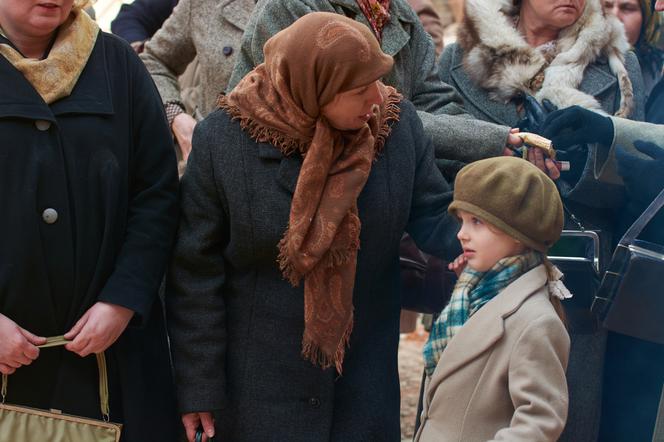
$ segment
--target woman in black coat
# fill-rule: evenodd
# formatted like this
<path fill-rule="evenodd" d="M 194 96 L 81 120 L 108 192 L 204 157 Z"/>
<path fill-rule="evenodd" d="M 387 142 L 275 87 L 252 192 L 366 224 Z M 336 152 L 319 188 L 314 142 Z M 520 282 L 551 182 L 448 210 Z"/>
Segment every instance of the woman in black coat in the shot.
<path fill-rule="evenodd" d="M 175 441 L 174 398 L 164 323 L 157 295 L 177 222 L 177 175 L 171 140 L 158 94 L 141 62 L 126 43 L 101 31 L 73 0 L 50 4 L 34 0 L 0 0 L 0 79 L 0 196 L 5 214 L 0 220 L 0 371 L 9 376 L 7 402 L 101 419 L 98 391 L 98 373 L 94 353 L 106 352 L 110 381 L 110 420 L 124 423 L 123 441 Z M 37 349 L 46 337 L 63 335 L 71 341 L 64 347 Z"/>
<path fill-rule="evenodd" d="M 182 182 L 181 220 L 166 293 L 168 317 L 180 409 L 190 441 L 199 423 L 219 441 L 355 442 L 400 441 L 399 388 L 397 364 L 400 306 L 398 249 L 405 228 L 425 252 L 456 257 L 456 223 L 446 212 L 452 192 L 434 163 L 433 148 L 412 105 L 378 80 L 392 68 L 393 58 L 383 53 L 368 27 L 338 14 L 310 13 L 270 39 L 265 46 L 266 61 L 245 77 L 230 95 L 220 98 L 221 107 L 196 126 L 192 155 Z"/>

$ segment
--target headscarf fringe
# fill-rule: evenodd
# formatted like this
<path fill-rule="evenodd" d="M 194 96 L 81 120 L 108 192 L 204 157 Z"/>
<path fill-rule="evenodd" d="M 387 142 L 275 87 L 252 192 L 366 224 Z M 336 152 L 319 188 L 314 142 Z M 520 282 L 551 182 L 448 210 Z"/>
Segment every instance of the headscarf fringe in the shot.
<path fill-rule="evenodd" d="M 278 248 L 279 252 L 277 262 L 284 278 L 289 281 L 292 286 L 295 287 L 299 285 L 299 283 L 303 276 L 300 272 L 298 272 L 290 259 L 287 249 L 289 232 L 288 227 L 282 238 L 278 244 Z"/>
<path fill-rule="evenodd" d="M 227 100 L 225 95 L 221 94 L 217 100 L 218 108 L 224 110 L 231 116 L 232 120 L 238 120 L 242 129 L 248 133 L 251 138 L 259 142 L 268 143 L 274 145 L 281 151 L 285 157 L 297 152 L 303 154 L 306 152 L 311 140 L 302 141 L 292 137 L 276 129 L 262 125 L 250 117 L 244 116 L 238 106 L 231 105 Z"/>
<path fill-rule="evenodd" d="M 349 347 L 349 342 L 353 327 L 353 315 L 351 312 L 351 317 L 348 325 L 338 345 L 334 355 L 331 355 L 325 352 L 313 341 L 303 336 L 302 349 L 301 354 L 304 359 L 310 361 L 311 363 L 324 369 L 334 366 L 338 374 L 342 375 L 342 367 L 346 349 Z"/>
<path fill-rule="evenodd" d="M 386 97 L 386 102 L 384 110 L 385 116 L 380 128 L 374 144 L 376 153 L 376 157 L 381 153 L 387 138 L 391 132 L 392 128 L 392 123 L 400 120 L 400 103 L 403 98 L 401 94 L 395 91 Z"/>

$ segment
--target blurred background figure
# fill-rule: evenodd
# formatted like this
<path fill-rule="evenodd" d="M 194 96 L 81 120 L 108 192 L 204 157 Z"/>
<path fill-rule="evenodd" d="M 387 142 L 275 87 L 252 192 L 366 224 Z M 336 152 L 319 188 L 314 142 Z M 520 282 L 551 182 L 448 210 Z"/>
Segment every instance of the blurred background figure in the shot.
<path fill-rule="evenodd" d="M 240 45 L 241 38 L 255 4 L 254 0 L 233 0 L 222 2 L 215 0 L 181 0 L 161 27 L 145 45 L 144 50 L 140 55 L 159 90 L 166 112 L 169 124 L 179 147 L 179 157 L 185 164 L 191 149 L 191 140 L 196 123 L 215 109 L 217 96 L 226 88 Z M 178 79 L 196 56 L 198 61 L 198 79 L 194 97 L 185 98 L 181 84 Z M 189 101 L 190 105 L 186 106 L 185 101 Z"/>
<path fill-rule="evenodd" d="M 664 187 L 664 126 L 606 116 L 576 106 L 552 113 L 544 124 L 543 134 L 551 136 L 556 146 L 563 149 L 574 144 L 587 143 L 610 143 L 617 160 L 617 170 L 625 184 L 626 203 L 616 218 L 615 241 L 619 240 L 622 235 L 649 205 Z M 608 332 L 603 384 L 603 397 L 599 440 L 603 442 L 651 441 L 664 380 L 664 346 L 615 332 Z M 660 212 L 638 238 L 658 244 L 664 244 L 664 213 Z"/>
<path fill-rule="evenodd" d="M 450 44 L 456 42 L 458 26 L 463 17 L 464 0 L 433 0 L 434 6 L 438 12 L 444 29 L 444 35 L 443 39 L 445 44 Z"/>
<path fill-rule="evenodd" d="M 176 0 L 135 0 L 131 3 L 126 3 L 122 5 L 116 17 L 111 23 L 111 31 L 116 35 L 121 37 L 131 44 L 132 48 L 138 53 L 142 52 L 145 42 L 155 34 L 160 29 L 164 22 L 171 14 L 178 1 Z"/>
<path fill-rule="evenodd" d="M 643 75 L 646 98 L 650 95 L 651 91 L 662 76 L 662 70 L 664 58 L 664 52 L 661 47 L 662 27 L 663 16 L 655 11 L 655 0 L 603 0 L 604 11 L 614 14 L 624 25 L 628 41 L 635 51 L 639 60 Z"/>
<path fill-rule="evenodd" d="M 407 0 L 417 15 L 421 23 L 425 30 L 433 39 L 437 56 L 441 55 L 444 45 L 443 37 L 444 35 L 444 28 L 443 23 L 432 1 L 433 0 Z"/>

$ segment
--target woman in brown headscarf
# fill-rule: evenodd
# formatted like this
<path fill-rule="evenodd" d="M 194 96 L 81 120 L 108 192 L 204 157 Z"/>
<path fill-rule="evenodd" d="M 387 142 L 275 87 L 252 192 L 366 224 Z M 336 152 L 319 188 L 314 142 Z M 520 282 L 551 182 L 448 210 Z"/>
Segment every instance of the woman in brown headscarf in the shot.
<path fill-rule="evenodd" d="M 226 441 L 400 441 L 397 354 L 400 301 L 399 297 L 398 246 L 404 228 L 430 253 L 454 255 L 453 241 L 456 224 L 444 212 L 450 200 L 449 188 L 434 164 L 433 151 L 412 105 L 379 81 L 392 68 L 393 60 L 382 52 L 368 27 L 336 14 L 312 12 L 269 40 L 265 46 L 266 61 L 247 75 L 231 94 L 219 99 L 220 108 L 200 124 L 194 136 L 194 148 L 183 181 L 181 223 L 167 289 L 168 313 L 181 412 L 190 441 L 199 422 L 210 436 L 214 433 L 210 412 L 216 411 L 216 431 Z"/>

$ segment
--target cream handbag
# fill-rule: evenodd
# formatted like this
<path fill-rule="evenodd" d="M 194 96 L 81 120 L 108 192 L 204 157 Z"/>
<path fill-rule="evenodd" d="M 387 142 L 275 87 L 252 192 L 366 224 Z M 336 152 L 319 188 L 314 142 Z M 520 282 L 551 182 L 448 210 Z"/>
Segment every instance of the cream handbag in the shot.
<path fill-rule="evenodd" d="M 2 382 L 0 410 L 0 441 L 25 442 L 120 442 L 121 425 L 109 422 L 108 382 L 105 357 L 103 352 L 96 355 L 99 371 L 99 389 L 102 420 L 63 414 L 56 411 L 50 411 L 4 403 L 8 386 L 8 375 L 2 375 Z M 38 347 L 43 348 L 63 345 L 68 342 L 61 336 L 46 339 L 47 343 Z"/>

